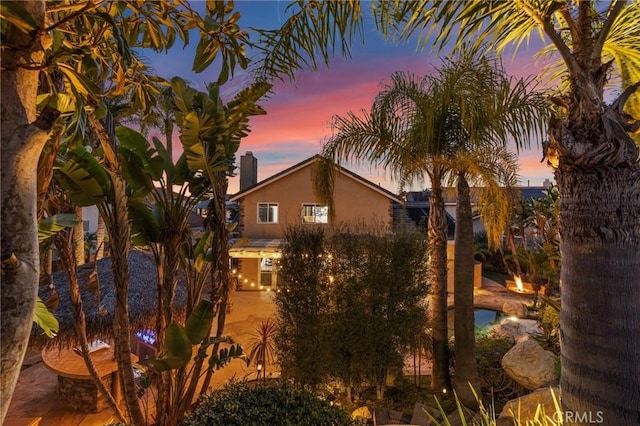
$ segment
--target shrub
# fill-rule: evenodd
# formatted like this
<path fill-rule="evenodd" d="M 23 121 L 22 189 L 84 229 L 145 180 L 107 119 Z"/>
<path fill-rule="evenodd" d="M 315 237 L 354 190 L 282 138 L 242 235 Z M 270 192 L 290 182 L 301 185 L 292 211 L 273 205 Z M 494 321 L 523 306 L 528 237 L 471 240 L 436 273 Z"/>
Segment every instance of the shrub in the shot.
<path fill-rule="evenodd" d="M 187 426 L 217 425 L 232 426 L 265 426 L 280 425 L 303 426 L 339 426 L 356 425 L 347 413 L 337 406 L 330 405 L 325 399 L 306 389 L 285 384 L 276 384 L 254 387 L 244 382 L 228 384 L 224 389 L 215 392 L 203 398 L 196 409 L 184 420 Z"/>
<path fill-rule="evenodd" d="M 547 305 L 545 305 L 540 311 L 538 323 L 542 332 L 538 335 L 534 336 L 545 350 L 549 350 L 560 356 L 559 327 L 560 323 L 559 312 L 557 308 Z"/>
<path fill-rule="evenodd" d="M 518 385 L 511 379 L 507 376 L 502 368 L 501 362 L 503 357 L 513 346 L 512 341 L 508 338 L 489 335 L 478 336 L 476 342 L 476 357 L 478 366 L 478 370 L 481 380 L 483 394 L 494 396 L 496 409 L 501 409 L 505 402 L 519 393 L 520 389 Z"/>

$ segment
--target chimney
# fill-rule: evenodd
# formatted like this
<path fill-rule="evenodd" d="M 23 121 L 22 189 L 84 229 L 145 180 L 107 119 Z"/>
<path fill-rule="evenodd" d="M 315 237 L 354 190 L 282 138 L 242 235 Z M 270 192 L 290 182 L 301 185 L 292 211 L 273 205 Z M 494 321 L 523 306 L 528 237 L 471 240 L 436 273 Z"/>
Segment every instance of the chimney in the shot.
<path fill-rule="evenodd" d="M 241 156 L 240 161 L 240 191 L 241 191 L 256 184 L 257 182 L 257 158 L 254 157 L 252 151 L 247 151 L 245 155 Z"/>

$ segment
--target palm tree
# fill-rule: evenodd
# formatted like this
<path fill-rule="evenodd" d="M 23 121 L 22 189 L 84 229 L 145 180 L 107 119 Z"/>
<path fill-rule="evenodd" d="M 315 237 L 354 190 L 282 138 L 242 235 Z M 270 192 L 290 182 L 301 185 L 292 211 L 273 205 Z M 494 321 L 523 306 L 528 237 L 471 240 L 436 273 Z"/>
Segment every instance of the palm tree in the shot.
<path fill-rule="evenodd" d="M 252 334 L 250 345 L 249 357 L 255 364 L 258 369 L 258 381 L 260 378 L 259 376 L 262 372 L 264 381 L 266 381 L 267 365 L 273 363 L 275 359 L 275 345 L 274 340 L 276 332 L 276 323 L 269 318 L 258 325 Z"/>
<path fill-rule="evenodd" d="M 640 129 L 638 117 L 626 114 L 636 112 L 640 97 L 635 94 L 640 84 L 640 25 L 640 3 L 620 0 L 604 3 L 589 1 L 530 2 L 526 1 L 501 2 L 476 0 L 463 2 L 383 2 L 377 17 L 383 28 L 404 38 L 419 31 L 423 44 L 427 44 L 427 35 L 435 34 L 435 44 L 442 49 L 453 37 L 451 29 L 459 28 L 456 47 L 471 39 L 480 44 L 489 41 L 498 52 L 510 45 L 519 46 L 534 31 L 551 41 L 550 49 L 556 51 L 562 59 L 563 80 L 568 83 L 553 100 L 558 104 L 555 115 L 549 123 L 549 141 L 543 146 L 548 163 L 554 168 L 560 196 L 559 212 L 562 265 L 561 277 L 562 289 L 561 331 L 562 335 L 562 402 L 566 409 L 575 412 L 599 412 L 611 424 L 635 424 L 639 419 L 640 365 L 633 361 L 640 352 L 640 318 L 637 307 L 640 296 L 640 172 L 638 149 L 630 135 Z M 609 104 L 605 98 L 605 84 L 613 72 L 621 77 L 620 96 Z M 433 27 L 446 22 L 446 30 L 432 32 Z"/>
<path fill-rule="evenodd" d="M 456 61 L 448 61 L 440 72 L 439 86 L 443 97 L 449 97 L 448 106 L 449 116 L 448 131 L 449 143 L 452 147 L 450 158 L 453 178 L 457 181 L 458 202 L 456 212 L 456 223 L 454 257 L 454 288 L 456 373 L 454 377 L 456 390 L 462 402 L 470 406 L 477 405 L 477 399 L 469 385 L 479 391 L 480 384 L 475 357 L 475 338 L 473 292 L 473 231 L 469 179 L 479 181 L 483 186 L 496 187 L 504 175 L 511 176 L 517 169 L 516 158 L 505 149 L 508 138 L 536 137 L 542 134 L 546 105 L 541 95 L 533 90 L 530 80 L 513 80 L 507 76 L 499 60 L 470 50 L 462 53 Z M 507 201 L 502 197 L 497 197 L 492 200 L 494 204 L 503 204 Z"/>
<path fill-rule="evenodd" d="M 375 98 L 370 113 L 363 111 L 363 117 L 350 112 L 346 117 L 334 117 L 333 125 L 336 132 L 323 148 L 323 156 L 337 162 L 353 159 L 360 161 L 367 160 L 391 171 L 394 177 L 404 184 L 427 176 L 432 184 L 428 225 L 428 245 L 429 257 L 428 278 L 431 285 L 428 298 L 429 308 L 429 326 L 432 330 L 434 363 L 432 378 L 432 388 L 439 391 L 450 388 L 449 361 L 447 346 L 447 285 L 446 223 L 442 187 L 442 183 L 447 171 L 446 158 L 447 142 L 445 128 L 447 115 L 441 107 L 443 100 L 433 97 L 429 78 L 420 79 L 411 74 L 395 73 Z M 331 187 L 317 187 L 320 196 L 331 206 Z M 331 183 L 331 179 L 317 179 L 316 182 Z"/>

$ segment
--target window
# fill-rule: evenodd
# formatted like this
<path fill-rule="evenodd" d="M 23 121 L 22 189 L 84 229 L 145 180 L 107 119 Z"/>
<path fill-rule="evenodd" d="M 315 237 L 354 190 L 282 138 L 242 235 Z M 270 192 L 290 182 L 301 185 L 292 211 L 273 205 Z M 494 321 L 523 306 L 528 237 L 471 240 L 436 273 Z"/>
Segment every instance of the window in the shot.
<path fill-rule="evenodd" d="M 304 204 L 302 208 L 302 223 L 328 223 L 328 207 L 314 204 Z"/>
<path fill-rule="evenodd" d="M 258 203 L 258 223 L 278 223 L 278 203 Z"/>

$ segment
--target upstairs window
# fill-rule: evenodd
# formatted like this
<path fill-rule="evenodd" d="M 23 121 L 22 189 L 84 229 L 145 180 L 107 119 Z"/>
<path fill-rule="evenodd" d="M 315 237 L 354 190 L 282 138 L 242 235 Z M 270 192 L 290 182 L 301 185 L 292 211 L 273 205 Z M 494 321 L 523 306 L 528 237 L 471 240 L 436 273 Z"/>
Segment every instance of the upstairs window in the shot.
<path fill-rule="evenodd" d="M 302 223 L 328 223 L 328 208 L 329 207 L 315 204 L 303 204 L 302 211 Z"/>
<path fill-rule="evenodd" d="M 278 223 L 278 203 L 258 203 L 258 223 Z"/>

